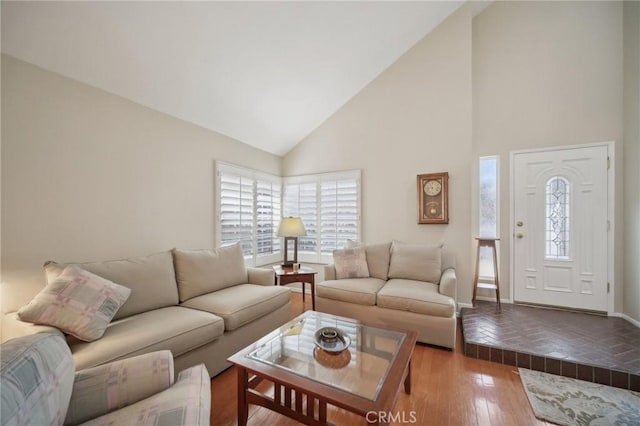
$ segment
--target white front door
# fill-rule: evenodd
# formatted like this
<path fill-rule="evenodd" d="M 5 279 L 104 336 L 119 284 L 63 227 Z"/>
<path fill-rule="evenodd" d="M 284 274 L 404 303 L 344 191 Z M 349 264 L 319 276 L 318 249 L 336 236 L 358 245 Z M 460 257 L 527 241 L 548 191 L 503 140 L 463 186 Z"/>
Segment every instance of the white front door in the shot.
<path fill-rule="evenodd" d="M 608 173 L 607 146 L 588 147 L 521 153 L 514 153 L 513 158 L 514 224 L 513 235 L 514 301 L 597 311 L 607 311 L 608 219 L 607 177 Z"/>

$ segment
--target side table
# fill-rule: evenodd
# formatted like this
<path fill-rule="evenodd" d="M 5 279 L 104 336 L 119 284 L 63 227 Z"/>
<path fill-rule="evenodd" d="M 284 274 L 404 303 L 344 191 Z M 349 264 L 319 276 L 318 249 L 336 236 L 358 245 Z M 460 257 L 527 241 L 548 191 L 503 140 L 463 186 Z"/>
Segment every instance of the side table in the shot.
<path fill-rule="evenodd" d="M 305 300 L 305 284 L 309 283 L 311 288 L 312 308 L 315 312 L 315 275 L 318 272 L 308 267 L 300 267 L 298 271 L 293 271 L 293 267 L 284 267 L 277 265 L 272 267 L 275 273 L 275 280 L 274 285 L 284 285 L 297 282 L 302 283 L 302 289 L 303 305 Z"/>

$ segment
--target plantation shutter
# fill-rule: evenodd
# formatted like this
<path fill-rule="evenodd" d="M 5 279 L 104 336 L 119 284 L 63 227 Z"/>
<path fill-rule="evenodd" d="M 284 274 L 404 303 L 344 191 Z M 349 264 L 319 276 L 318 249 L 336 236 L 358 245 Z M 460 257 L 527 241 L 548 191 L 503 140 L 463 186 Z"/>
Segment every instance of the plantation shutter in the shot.
<path fill-rule="evenodd" d="M 333 250 L 343 248 L 348 239 L 358 240 L 360 235 L 360 170 L 347 172 L 300 176 L 284 179 L 283 216 L 300 216 L 307 231 L 307 237 L 299 237 L 299 257 L 305 261 L 320 262 L 328 262 L 332 261 Z"/>
<path fill-rule="evenodd" d="M 256 223 L 257 235 L 256 239 L 257 255 L 259 257 L 280 253 L 280 239 L 277 235 L 277 231 L 281 217 L 281 185 L 265 180 L 257 180 L 256 209 Z"/>
<path fill-rule="evenodd" d="M 341 179 L 339 180 L 330 180 L 321 182 L 321 207 L 320 211 L 321 221 L 321 253 L 324 255 L 332 255 L 334 250 L 343 248 L 348 240 L 357 240 L 359 234 L 358 230 L 359 226 L 359 212 L 358 181 L 355 179 Z"/>
<path fill-rule="evenodd" d="M 313 182 L 300 183 L 286 183 L 283 202 L 283 217 L 293 216 L 301 218 L 307 232 L 307 237 L 298 237 L 298 248 L 299 254 L 316 255 L 317 239 L 317 184 Z"/>
<path fill-rule="evenodd" d="M 220 178 L 220 246 L 232 244 L 240 241 L 245 257 L 253 256 L 254 252 L 253 247 L 253 218 L 254 214 L 253 191 L 253 179 L 232 173 L 221 173 Z"/>
<path fill-rule="evenodd" d="M 281 258 L 281 244 L 280 239 L 277 235 L 277 229 L 281 218 L 282 190 L 281 178 L 263 173 L 219 162 L 216 163 L 218 180 L 218 226 L 216 236 L 218 247 L 240 242 L 246 260 L 252 265 L 261 265 L 276 262 Z"/>

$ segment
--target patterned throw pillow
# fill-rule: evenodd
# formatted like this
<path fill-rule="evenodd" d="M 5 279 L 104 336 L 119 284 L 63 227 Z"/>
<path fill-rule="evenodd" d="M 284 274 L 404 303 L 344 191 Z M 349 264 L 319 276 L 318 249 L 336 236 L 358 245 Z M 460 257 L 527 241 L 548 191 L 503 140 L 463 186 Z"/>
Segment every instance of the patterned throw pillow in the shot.
<path fill-rule="evenodd" d="M 119 285 L 75 266 L 68 266 L 55 278 L 30 302 L 18 310 L 18 315 L 21 320 L 28 322 L 53 326 L 84 341 L 92 341 L 101 338 L 109 323 L 120 307 L 125 303 L 131 292 L 129 288 Z"/>
<path fill-rule="evenodd" d="M 353 248 L 348 248 L 340 250 L 334 250 L 333 255 L 334 265 L 336 272 L 336 279 L 355 278 L 367 278 L 370 276 L 366 259 L 366 256 L 364 247 L 357 247 Z"/>

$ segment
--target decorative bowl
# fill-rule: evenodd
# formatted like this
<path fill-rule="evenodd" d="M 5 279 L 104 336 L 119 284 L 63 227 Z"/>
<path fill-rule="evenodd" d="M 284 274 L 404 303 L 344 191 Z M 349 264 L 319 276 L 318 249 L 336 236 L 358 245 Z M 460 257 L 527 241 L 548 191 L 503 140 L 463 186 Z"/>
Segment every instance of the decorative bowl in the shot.
<path fill-rule="evenodd" d="M 328 352 L 324 350 L 319 347 L 315 347 L 313 353 L 315 360 L 321 365 L 326 368 L 335 369 L 340 369 L 345 367 L 350 364 L 351 359 L 351 355 L 350 351 L 346 350 L 339 352 Z"/>
<path fill-rule="evenodd" d="M 339 353 L 346 349 L 350 345 L 351 341 L 350 337 L 337 328 L 333 327 L 324 327 L 318 330 L 317 330 L 314 336 L 314 343 L 321 349 L 330 353 Z"/>

